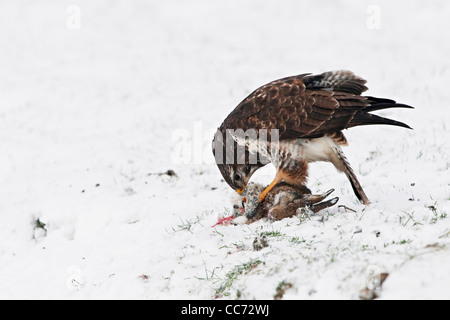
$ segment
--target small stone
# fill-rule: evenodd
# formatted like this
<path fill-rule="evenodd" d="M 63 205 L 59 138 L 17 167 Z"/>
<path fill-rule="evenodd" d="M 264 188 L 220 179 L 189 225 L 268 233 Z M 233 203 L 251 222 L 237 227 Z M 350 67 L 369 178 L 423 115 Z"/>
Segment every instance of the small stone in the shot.
<path fill-rule="evenodd" d="M 258 251 L 268 246 L 268 243 L 266 235 L 262 235 L 256 237 L 253 242 L 253 249 L 256 251 Z"/>
<path fill-rule="evenodd" d="M 353 231 L 354 234 L 358 233 L 362 233 L 362 228 L 358 226 L 357 225 L 354 229 L 354 233 Z"/>

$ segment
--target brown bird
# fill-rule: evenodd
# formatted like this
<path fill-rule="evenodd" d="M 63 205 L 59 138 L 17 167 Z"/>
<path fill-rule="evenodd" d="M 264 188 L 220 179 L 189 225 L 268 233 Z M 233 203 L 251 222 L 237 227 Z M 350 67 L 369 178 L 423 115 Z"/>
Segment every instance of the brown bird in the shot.
<path fill-rule="evenodd" d="M 364 204 L 370 203 L 355 174 L 340 147 L 348 144 L 342 130 L 362 125 L 383 124 L 411 128 L 404 123 L 378 116 L 370 113 L 377 110 L 399 107 L 408 108 L 413 107 L 387 99 L 360 95 L 367 89 L 365 80 L 350 71 L 341 70 L 326 72 L 318 75 L 306 74 L 288 77 L 273 81 L 257 89 L 241 102 L 227 117 L 218 129 L 213 142 L 213 151 L 217 165 L 225 181 L 238 192 L 242 193 L 254 172 L 270 162 L 274 164 L 277 171 L 274 180 L 259 196 L 260 203 L 270 190 L 280 181 L 296 186 L 304 185 L 308 175 L 308 164 L 317 161 L 331 162 L 338 170 L 346 174 L 357 197 Z"/>
<path fill-rule="evenodd" d="M 243 201 L 244 215 L 240 215 L 233 221 L 239 223 L 251 223 L 262 218 L 268 218 L 272 220 L 279 220 L 297 215 L 302 210 L 308 210 L 314 214 L 337 203 L 339 199 L 338 196 L 326 201 L 322 201 L 334 191 L 334 188 L 320 195 L 313 195 L 309 189 L 305 186 L 296 186 L 290 185 L 284 182 L 279 183 L 268 193 L 263 202 L 259 202 L 259 193 L 265 189 L 262 185 L 250 182 L 246 189 L 245 203 Z"/>

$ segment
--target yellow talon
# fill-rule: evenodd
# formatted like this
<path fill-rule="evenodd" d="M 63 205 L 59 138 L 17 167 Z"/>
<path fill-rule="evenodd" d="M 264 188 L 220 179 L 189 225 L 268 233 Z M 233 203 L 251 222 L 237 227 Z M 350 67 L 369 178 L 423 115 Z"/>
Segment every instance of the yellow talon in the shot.
<path fill-rule="evenodd" d="M 277 175 L 270 185 L 264 189 L 264 191 L 260 194 L 258 203 L 261 203 L 269 192 L 273 189 L 278 182 L 282 181 L 282 178 L 277 173 Z"/>

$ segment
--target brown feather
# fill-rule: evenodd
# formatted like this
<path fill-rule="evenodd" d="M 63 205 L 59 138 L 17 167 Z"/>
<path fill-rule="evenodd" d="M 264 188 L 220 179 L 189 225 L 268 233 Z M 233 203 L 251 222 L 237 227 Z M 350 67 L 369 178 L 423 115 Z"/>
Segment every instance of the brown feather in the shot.
<path fill-rule="evenodd" d="M 339 131 L 329 134 L 326 135 L 331 138 L 337 145 L 341 145 L 346 146 L 348 145 L 348 143 L 346 138 L 342 132 L 343 131 Z"/>
<path fill-rule="evenodd" d="M 229 115 L 222 124 L 221 129 L 234 129 L 241 128 L 245 130 L 250 128 L 259 129 L 280 129 L 280 139 L 303 138 L 309 138 L 332 134 L 351 127 L 370 124 L 389 124 L 407 127 L 405 124 L 369 114 L 368 111 L 394 107 L 409 107 L 388 99 L 361 96 L 360 94 L 367 89 L 365 85 L 366 81 L 350 72 L 341 70 L 322 73 L 318 75 L 304 74 L 285 78 L 273 81 L 257 89 L 241 102 Z"/>

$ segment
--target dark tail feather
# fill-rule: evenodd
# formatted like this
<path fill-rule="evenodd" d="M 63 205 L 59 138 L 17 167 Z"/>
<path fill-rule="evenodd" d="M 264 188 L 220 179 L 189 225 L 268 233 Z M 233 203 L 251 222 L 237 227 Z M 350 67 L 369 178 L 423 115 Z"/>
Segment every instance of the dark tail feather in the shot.
<path fill-rule="evenodd" d="M 370 104 L 357 112 L 355 114 L 353 118 L 348 125 L 347 128 L 363 125 L 367 125 L 380 124 L 398 126 L 410 129 L 413 129 L 405 123 L 375 115 L 369 112 L 380 110 L 392 108 L 407 108 L 414 109 L 410 106 L 405 104 L 396 103 L 394 100 L 367 96 L 365 101 Z"/>
<path fill-rule="evenodd" d="M 364 109 L 365 112 L 370 112 L 378 110 L 386 109 L 391 108 L 407 108 L 414 109 L 414 107 L 404 104 L 397 103 L 393 100 L 389 99 L 366 96 L 367 102 L 371 105 L 365 108 Z"/>
<path fill-rule="evenodd" d="M 361 111 L 357 113 L 356 113 L 354 117 L 350 122 L 347 128 L 363 125 L 376 125 L 380 124 L 397 126 L 412 129 L 411 127 L 406 124 L 405 123 L 390 119 L 382 117 Z"/>

